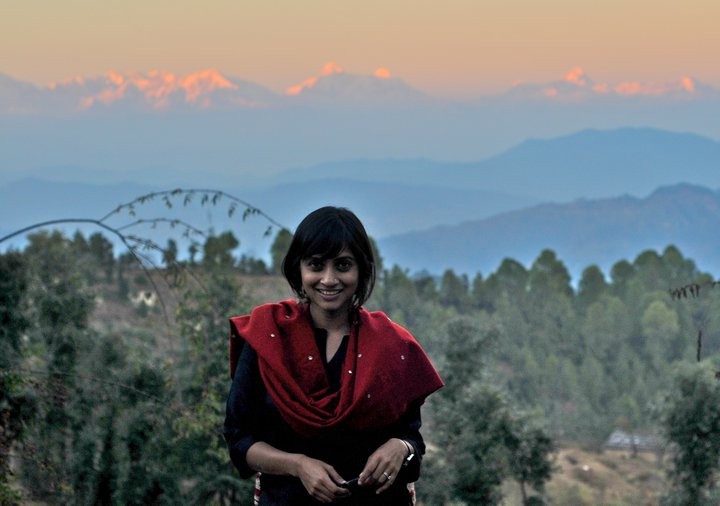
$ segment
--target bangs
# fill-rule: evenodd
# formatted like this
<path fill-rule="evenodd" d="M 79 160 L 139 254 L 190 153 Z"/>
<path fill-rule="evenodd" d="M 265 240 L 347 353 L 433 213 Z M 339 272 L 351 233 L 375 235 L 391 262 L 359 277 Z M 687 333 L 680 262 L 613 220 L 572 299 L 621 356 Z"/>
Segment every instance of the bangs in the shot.
<path fill-rule="evenodd" d="M 354 238 L 346 226 L 325 226 L 320 229 L 308 242 L 301 247 L 304 252 L 303 258 L 307 258 L 317 256 L 324 260 L 335 257 L 344 249 L 348 249 L 352 251 L 354 255 L 358 255 L 354 247 L 355 243 Z"/>

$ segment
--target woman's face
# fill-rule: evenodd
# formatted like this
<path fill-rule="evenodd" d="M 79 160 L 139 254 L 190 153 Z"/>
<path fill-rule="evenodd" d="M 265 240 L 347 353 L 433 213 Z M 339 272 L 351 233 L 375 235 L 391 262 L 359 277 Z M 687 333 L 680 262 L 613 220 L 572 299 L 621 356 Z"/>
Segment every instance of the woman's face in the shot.
<path fill-rule="evenodd" d="M 323 260 L 319 255 L 306 258 L 301 261 L 300 268 L 302 287 L 306 294 L 311 306 L 329 313 L 334 313 L 338 311 L 349 311 L 352 305 L 352 299 L 358 287 L 359 279 L 359 269 L 356 259 L 350 250 L 345 247 L 336 257 Z"/>

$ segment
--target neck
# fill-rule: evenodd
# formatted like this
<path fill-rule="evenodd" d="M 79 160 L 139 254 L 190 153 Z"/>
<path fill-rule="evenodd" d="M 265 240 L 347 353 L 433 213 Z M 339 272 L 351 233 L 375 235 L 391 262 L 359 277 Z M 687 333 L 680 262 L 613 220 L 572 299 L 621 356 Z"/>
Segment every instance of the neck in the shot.
<path fill-rule="evenodd" d="M 309 309 L 311 317 L 315 326 L 324 329 L 330 333 L 338 332 L 340 331 L 344 333 L 348 330 L 349 324 L 349 316 L 350 310 L 346 308 L 331 312 L 324 311 L 316 306 L 310 304 Z"/>

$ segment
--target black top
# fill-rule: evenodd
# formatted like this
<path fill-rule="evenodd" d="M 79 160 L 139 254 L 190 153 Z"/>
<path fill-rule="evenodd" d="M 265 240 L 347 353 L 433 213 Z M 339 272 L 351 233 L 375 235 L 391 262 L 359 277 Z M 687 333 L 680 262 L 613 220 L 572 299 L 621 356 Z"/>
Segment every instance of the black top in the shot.
<path fill-rule="evenodd" d="M 380 495 L 376 495 L 372 490 L 354 493 L 352 497 L 337 502 L 348 506 L 363 505 L 404 506 L 410 504 L 406 484 L 415 481 L 419 476 L 421 456 L 424 452 L 425 446 L 419 431 L 421 425 L 420 404 L 415 405 L 398 421 L 386 427 L 364 431 L 346 431 L 336 428 L 328 428 L 322 436 L 309 438 L 297 434 L 282 418 L 267 392 L 259 372 L 257 356 L 251 346 L 245 344 L 241 352 L 227 403 L 224 434 L 232 461 L 242 477 L 247 478 L 256 473 L 246 463 L 246 453 L 255 442 L 263 441 L 278 449 L 292 453 L 300 453 L 323 461 L 333 466 L 340 475 L 347 480 L 357 477 L 364 467 L 368 457 L 380 446 L 393 437 L 404 439 L 414 446 L 416 456 L 401 470 L 392 487 Z M 315 505 L 320 504 L 309 496 L 298 478 L 287 476 L 275 476 L 262 474 L 260 505 L 294 506 Z M 329 363 L 325 362 L 326 332 L 316 328 L 315 335 L 332 386 L 338 389 L 341 370 L 347 348 L 347 335 Z"/>

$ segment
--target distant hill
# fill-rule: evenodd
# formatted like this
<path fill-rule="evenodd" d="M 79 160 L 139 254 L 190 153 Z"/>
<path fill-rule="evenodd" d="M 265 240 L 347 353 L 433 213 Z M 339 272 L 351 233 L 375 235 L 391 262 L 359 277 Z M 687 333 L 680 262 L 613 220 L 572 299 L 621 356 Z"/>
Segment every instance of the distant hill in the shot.
<path fill-rule="evenodd" d="M 294 227 L 307 213 L 320 206 L 337 205 L 349 207 L 362 217 L 370 233 L 376 237 L 422 229 L 438 225 L 488 217 L 498 213 L 528 206 L 537 202 L 524 197 L 470 189 L 442 188 L 424 185 L 378 182 L 362 182 L 343 179 L 326 179 L 275 185 L 260 189 L 248 189 L 231 185 L 217 186 L 226 192 L 255 206 L 288 228 Z M 79 183 L 67 183 L 27 178 L 4 185 L 0 184 L 0 236 L 34 223 L 61 218 L 100 218 L 119 205 L 151 192 L 175 189 L 175 185 L 162 186 L 139 185 L 129 183 L 108 185 Z M 193 205 L 186 208 L 181 205 L 172 210 L 166 209 L 162 201 L 158 199 L 154 202 L 137 207 L 137 218 L 173 217 L 193 224 L 202 230 L 212 227 L 215 231 L 232 230 L 241 241 L 241 251 L 261 258 L 268 255 L 272 238 L 262 237 L 267 223 L 260 218 L 253 218 L 243 223 L 238 215 L 228 218 L 224 205 L 200 207 Z M 144 230 L 163 246 L 166 242 L 168 229 Z M 109 224 L 117 226 L 131 221 L 128 215 L 110 219 Z M 72 232 L 78 227 L 74 224 L 61 227 Z"/>
<path fill-rule="evenodd" d="M 422 158 L 404 159 L 356 159 L 301 167 L 255 179 L 240 170 L 221 173 L 177 169 L 171 158 L 163 167 L 133 167 L 132 183 L 103 184 L 104 171 L 85 166 L 56 165 L 35 171 L 43 177 L 18 179 L 7 173 L 0 180 L 0 233 L 7 233 L 35 222 L 61 217 L 100 217 L 120 203 L 149 192 L 184 187 L 220 188 L 255 205 L 287 227 L 293 227 L 310 209 L 329 204 L 351 207 L 362 217 L 389 261 L 414 269 L 427 269 L 437 273 L 448 266 L 470 273 L 492 271 L 506 255 L 530 263 L 543 247 L 556 247 L 561 256 L 575 271 L 595 262 L 608 269 L 608 264 L 648 248 L 662 248 L 673 242 L 705 268 L 717 271 L 719 255 L 712 242 L 701 240 L 716 231 L 717 219 L 710 206 L 696 207 L 708 197 L 697 195 L 701 186 L 707 193 L 720 188 L 720 142 L 698 135 L 643 128 L 626 128 L 611 130 L 586 130 L 557 138 L 528 140 L 495 157 L 471 163 L 449 163 Z M 180 211 L 180 216 L 205 228 L 237 230 L 243 252 L 261 257 L 268 255 L 270 240 L 262 237 L 263 225 L 252 227 L 207 209 Z M 185 155 L 172 149 L 159 133 L 151 137 L 155 148 L 181 160 Z M 139 123 L 135 134 L 138 138 L 159 125 Z M 57 141 L 76 134 L 61 129 Z M 675 222 L 689 213 L 695 213 L 682 225 Z M 160 215 L 166 214 L 161 205 L 152 209 Z M 148 178 L 152 174 L 152 183 L 136 183 Z M 135 147 L 134 137 L 123 141 Z"/>
<path fill-rule="evenodd" d="M 568 267 L 576 279 L 585 267 L 595 263 L 607 274 L 615 262 L 624 259 L 631 261 L 641 252 L 648 249 L 662 250 L 670 244 L 677 246 L 685 256 L 695 260 L 701 270 L 720 275 L 720 201 L 720 191 L 689 184 L 680 184 L 660 188 L 645 198 L 623 197 L 591 200 L 583 199 L 564 204 L 543 204 L 481 220 L 470 221 L 458 225 L 435 227 L 422 231 L 386 237 L 378 243 L 387 263 L 397 263 L 412 270 L 426 269 L 440 274 L 446 267 L 473 275 L 478 272 L 486 275 L 494 271 L 505 257 L 510 257 L 529 266 L 544 248 L 551 248 Z"/>
<path fill-rule="evenodd" d="M 625 196 L 603 199 L 582 199 L 563 204 L 531 205 L 519 198 L 470 190 L 465 191 L 386 183 L 351 182 L 346 180 L 328 180 L 324 182 L 280 185 L 261 192 L 226 191 L 259 207 L 282 224 L 292 227 L 310 210 L 325 204 L 346 205 L 357 211 L 378 241 L 386 265 L 398 264 L 413 271 L 424 269 L 439 275 L 446 267 L 473 275 L 479 271 L 485 275 L 495 270 L 503 258 L 511 257 L 529 266 L 544 247 L 553 249 L 576 277 L 589 264 L 597 264 L 607 273 L 614 262 L 623 259 L 631 260 L 645 249 L 663 250 L 669 244 L 675 244 L 703 270 L 720 275 L 720 244 L 715 239 L 720 233 L 720 191 L 686 183 L 664 187 L 643 198 Z M 131 185 L 85 185 L 26 180 L 0 187 L 0 214 L 3 218 L 0 236 L 36 222 L 59 218 L 100 218 L 119 204 L 160 188 Z M 261 235 L 268 223 L 257 217 L 243 223 L 238 216 L 229 219 L 221 205 L 216 208 L 191 206 L 168 211 L 160 200 L 138 209 L 138 217 L 170 216 L 185 220 L 203 229 L 233 230 L 241 241 L 240 253 L 267 258 L 272 238 Z M 142 231 L 164 246 L 171 231 L 161 227 Z M 110 219 L 115 227 L 133 221 L 128 215 Z M 491 213 L 491 207 L 503 207 L 507 212 Z M 77 227 L 69 225 L 63 228 L 71 234 Z M 98 230 L 85 227 L 86 233 Z"/>
<path fill-rule="evenodd" d="M 525 195 L 540 201 L 564 202 L 580 198 L 612 197 L 623 194 L 643 196 L 660 186 L 685 182 L 712 187 L 720 187 L 720 142 L 694 134 L 671 132 L 648 128 L 622 128 L 610 130 L 584 130 L 570 135 L 547 139 L 533 139 L 525 141 L 499 155 L 474 163 L 447 163 L 425 160 L 362 160 L 328 163 L 285 171 L 282 175 L 291 181 L 304 181 L 329 177 L 337 177 L 368 181 L 412 181 L 416 184 L 430 184 L 434 186 L 484 190 L 506 194 Z"/>

